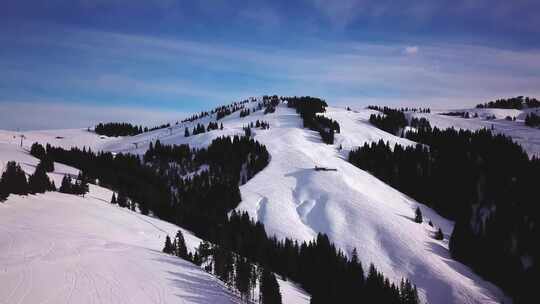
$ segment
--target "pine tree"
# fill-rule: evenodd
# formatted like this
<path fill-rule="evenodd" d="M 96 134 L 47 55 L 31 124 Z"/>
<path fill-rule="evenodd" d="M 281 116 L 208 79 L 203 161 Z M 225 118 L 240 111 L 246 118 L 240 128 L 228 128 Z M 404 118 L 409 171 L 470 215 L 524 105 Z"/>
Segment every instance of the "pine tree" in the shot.
<path fill-rule="evenodd" d="M 46 172 L 53 172 L 54 170 L 54 161 L 50 154 L 48 153 L 47 153 L 41 158 L 41 162 Z"/>
<path fill-rule="evenodd" d="M 260 303 L 265 304 L 281 304 L 282 300 L 279 285 L 273 273 L 269 271 L 265 268 L 262 272 L 260 280 L 260 292 L 259 299 Z"/>
<path fill-rule="evenodd" d="M 46 152 L 44 147 L 40 144 L 36 142 L 32 144 L 30 152 L 31 155 L 39 159 L 41 159 L 45 156 Z"/>
<path fill-rule="evenodd" d="M 415 213 L 415 222 L 418 223 L 422 223 L 423 221 L 423 219 L 421 211 L 419 207 L 417 207 Z"/>
<path fill-rule="evenodd" d="M 173 246 L 173 245 L 169 236 L 167 234 L 164 247 L 162 251 L 167 254 L 173 254 L 175 249 Z"/>
<path fill-rule="evenodd" d="M 185 127 L 184 137 L 185 135 L 185 137 L 189 137 L 190 135 L 188 127 Z"/>
<path fill-rule="evenodd" d="M 124 208 L 128 206 L 128 202 L 127 198 L 124 193 L 123 191 L 119 191 L 117 199 L 117 202 L 120 207 Z"/>
<path fill-rule="evenodd" d="M 2 183 L 3 192 L 20 195 L 25 195 L 29 193 L 29 189 L 25 173 L 17 163 L 13 161 L 7 162 L 6 168 L 2 175 L 0 183 Z"/>
<path fill-rule="evenodd" d="M 34 174 L 30 176 L 28 181 L 29 191 L 32 193 L 43 193 L 46 191 L 51 191 L 55 190 L 53 183 L 49 179 L 46 172 L 45 166 L 42 160 L 36 167 Z"/>
<path fill-rule="evenodd" d="M 59 189 L 59 192 L 64 193 L 71 194 L 73 193 L 73 189 L 72 180 L 70 176 L 66 174 L 63 178 L 62 181 L 61 185 Z"/>
<path fill-rule="evenodd" d="M 181 258 L 186 259 L 188 255 L 187 248 L 186 246 L 184 237 L 180 229 L 178 231 L 175 238 L 175 245 L 176 243 L 175 251 L 175 255 Z"/>
<path fill-rule="evenodd" d="M 439 240 L 443 240 L 444 238 L 443 232 L 442 232 L 441 228 L 439 228 L 435 235 L 435 239 Z"/>
<path fill-rule="evenodd" d="M 74 189 L 74 194 L 81 195 L 84 197 L 85 194 L 89 191 L 89 187 L 87 178 L 84 172 L 82 171 L 80 171 L 77 178 Z"/>
<path fill-rule="evenodd" d="M 113 192 L 112 196 L 111 201 L 110 203 L 114 205 L 118 204 L 117 203 L 117 201 L 115 193 Z"/>
<path fill-rule="evenodd" d="M 0 180 L 0 202 L 2 202 L 6 200 L 9 194 L 7 191 L 7 189 L 5 189 L 3 184 Z"/>

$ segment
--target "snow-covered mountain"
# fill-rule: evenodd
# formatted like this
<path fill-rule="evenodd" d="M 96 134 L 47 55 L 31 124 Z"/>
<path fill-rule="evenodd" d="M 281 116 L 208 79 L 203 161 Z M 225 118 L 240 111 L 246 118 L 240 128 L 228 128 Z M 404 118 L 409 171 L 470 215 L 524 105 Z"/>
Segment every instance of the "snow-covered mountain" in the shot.
<path fill-rule="evenodd" d="M 497 303 L 510 301 L 496 286 L 484 280 L 462 264 L 451 259 L 448 249 L 448 240 L 454 224 L 427 207 L 392 188 L 368 173 L 355 167 L 347 161 L 348 151 L 367 142 L 382 140 L 403 145 L 413 145 L 411 141 L 397 137 L 373 127 L 367 122 L 372 110 L 350 111 L 329 107 L 324 115 L 339 122 L 342 133 L 337 134 L 333 145 L 324 144 L 318 133 L 302 127 L 302 120 L 295 111 L 281 104 L 274 113 L 265 114 L 260 110 L 242 118 L 237 111 L 221 119 L 223 129 L 185 137 L 184 127 L 191 129 L 198 123 L 206 124 L 216 119 L 213 115 L 191 122 L 178 124 L 169 129 L 163 129 L 123 138 L 110 138 L 99 136 L 85 130 L 24 131 L 23 145 L 27 148 L 34 142 L 47 143 L 64 147 L 85 146 L 97 150 L 143 154 L 150 143 L 159 139 L 162 144 L 188 144 L 193 147 L 207 146 L 216 136 L 244 134 L 243 126 L 260 119 L 270 123 L 269 130 L 253 130 L 254 139 L 265 145 L 271 156 L 270 165 L 241 187 L 242 202 L 237 209 L 248 212 L 252 218 L 264 223 L 267 232 L 282 238 L 289 237 L 302 241 L 310 241 L 319 232 L 326 233 L 335 244 L 349 254 L 356 248 L 365 267 L 372 262 L 394 282 L 409 277 L 417 286 L 422 300 L 432 303 Z M 14 226 L 9 226 L 9 232 L 19 227 L 23 234 L 26 230 L 47 231 L 38 223 L 18 221 L 17 217 L 30 219 L 32 214 L 39 214 L 39 209 L 33 210 L 40 201 L 59 207 L 59 217 L 74 214 L 91 215 L 73 221 L 76 227 L 50 228 L 55 229 L 40 248 L 40 255 L 46 255 L 50 252 L 67 252 L 60 276 L 74 268 L 71 264 L 77 243 L 91 242 L 87 251 L 95 253 L 95 261 L 114 258 L 108 252 L 108 242 L 119 243 L 140 253 L 140 259 L 149 260 L 145 269 L 161 273 L 154 275 L 162 280 L 175 275 L 162 273 L 167 268 L 151 258 L 152 254 L 159 256 L 165 233 L 173 234 L 177 226 L 102 204 L 101 199 L 110 200 L 110 192 L 93 186 L 90 197 L 81 200 L 87 200 L 94 209 L 88 210 L 78 205 L 73 210 L 62 194 L 52 193 L 34 197 L 9 199 L 5 207 L 0 205 L 1 223 L 11 218 Z M 526 148 L 531 155 L 540 151 L 540 132 L 533 132 L 519 121 L 505 121 L 504 117 L 510 115 L 520 117 L 520 113 L 493 113 L 499 119 L 487 121 L 481 118 L 494 110 L 478 108 L 481 117 L 469 120 L 436 114 L 410 114 L 428 118 L 435 126 L 446 127 L 452 126 L 473 129 L 491 126 L 512 137 Z M 0 153 L 2 161 L 15 159 L 24 164 L 31 163 L 17 147 L 20 143 L 19 133 L 0 131 L 0 142 L 4 147 Z M 89 221 L 88 231 L 72 234 L 75 239 L 67 245 L 55 244 L 54 239 L 68 236 L 54 235 L 54 231 L 71 231 L 85 228 L 76 225 Z M 212 281 L 215 287 L 209 294 L 232 298 L 211 278 L 185 264 L 186 272 L 192 271 L 198 274 L 189 277 L 200 283 L 202 279 Z M 431 220 L 436 226 L 414 224 L 414 210 L 419 205 L 426 219 Z M 174 285 L 168 290 L 149 290 L 148 294 L 159 294 L 166 298 L 185 291 Z M 285 287 L 286 293 L 291 295 L 283 303 L 293 303 L 293 298 L 306 299 L 297 289 Z M 98 225 L 97 218 L 103 221 L 103 235 L 96 237 L 91 227 Z M 444 241 L 437 241 L 431 236 L 439 226 L 445 234 Z M 1 250 L 0 259 L 11 262 L 14 256 L 5 254 L 6 250 Z M 3 285 L 3 293 L 17 293 L 17 289 Z M 3 228 L 1 239 L 15 240 Z M 20 245 L 5 245 L 20 253 L 18 246 L 32 246 L 22 242 Z M 315 166 L 331 168 L 338 171 L 315 171 Z M 22 273 L 34 271 L 30 264 L 25 263 Z M 122 229 L 118 238 L 106 230 Z M 1 279 L 17 281 L 14 275 L 4 277 L 0 274 Z M 21 279 L 21 289 L 32 283 Z M 125 274 L 108 274 L 117 279 Z M 96 247 L 103 249 L 102 253 L 91 251 Z M 90 283 L 91 277 L 79 280 Z M 60 217 L 57 225 L 65 225 Z M 128 271 L 135 271 L 122 262 Z M 86 269 L 92 268 L 89 261 Z M 137 277 L 127 272 L 126 276 Z M 135 279 L 132 286 L 138 286 Z"/>

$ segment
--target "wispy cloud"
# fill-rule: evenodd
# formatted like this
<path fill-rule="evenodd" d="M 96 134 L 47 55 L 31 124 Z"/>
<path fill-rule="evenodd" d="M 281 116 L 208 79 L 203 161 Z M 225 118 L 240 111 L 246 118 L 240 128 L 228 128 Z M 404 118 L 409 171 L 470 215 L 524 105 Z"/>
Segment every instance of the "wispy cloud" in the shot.
<path fill-rule="evenodd" d="M 326 98 L 330 103 L 363 105 L 378 101 L 382 103 L 428 105 L 435 107 L 466 106 L 501 96 L 524 95 L 540 96 L 540 51 L 511 50 L 475 45 L 421 41 L 413 45 L 409 43 L 357 43 L 322 40 L 300 41 L 307 46 L 300 48 L 266 45 L 232 44 L 110 32 L 70 29 L 62 32 L 62 40 L 57 37 L 27 36 L 20 39 L 23 44 L 38 45 L 54 49 L 53 57 L 39 57 L 28 64 L 12 64 L 13 58 L 0 58 L 0 65 L 5 73 L 0 78 L 0 86 L 6 88 L 4 98 L 8 100 L 33 100 L 43 94 L 54 100 L 90 100 L 97 104 L 110 104 L 114 107 L 153 107 L 157 112 L 172 108 L 181 111 L 196 111 L 252 95 L 271 93 L 286 95 L 316 95 Z M 9 96 L 9 92 L 25 92 L 14 97 Z M 93 108 L 94 115 L 105 115 Z M 0 101 L 0 106 L 7 107 L 5 101 Z M 117 109 L 116 114 L 124 113 Z"/>

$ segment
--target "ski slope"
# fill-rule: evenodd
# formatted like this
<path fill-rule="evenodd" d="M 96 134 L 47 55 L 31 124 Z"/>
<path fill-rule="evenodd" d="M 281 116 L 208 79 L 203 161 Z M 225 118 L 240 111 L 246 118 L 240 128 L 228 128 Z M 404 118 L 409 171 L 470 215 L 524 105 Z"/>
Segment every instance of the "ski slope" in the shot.
<path fill-rule="evenodd" d="M 198 303 L 240 303 L 240 299 L 225 287 L 223 283 L 197 266 L 181 259 L 161 253 L 166 235 L 174 236 L 179 228 L 172 224 L 108 204 L 113 192 L 91 184 L 86 198 L 54 192 L 36 195 L 23 196 L 11 195 L 6 202 L 0 204 L 0 303 Z M 10 160 L 16 160 L 28 174 L 33 172 L 38 161 L 15 144 L 0 142 L 0 170 Z M 284 303 L 309 304 L 309 295 L 291 283 L 279 280 Z M 58 186 L 64 174 L 78 174 L 76 169 L 56 163 L 55 172 L 48 174 Z M 188 250 L 193 251 L 202 240 L 182 228 Z"/>
<path fill-rule="evenodd" d="M 383 183 L 368 173 L 349 164 L 347 160 L 348 151 L 366 142 L 382 140 L 407 145 L 414 143 L 379 130 L 367 123 L 371 110 L 351 111 L 330 107 L 325 115 L 340 122 L 342 133 L 336 135 L 336 143 L 332 145 L 323 144 L 318 133 L 302 128 L 302 121 L 293 109 L 281 104 L 273 114 L 263 115 L 262 110 L 240 119 L 238 111 L 222 119 L 224 129 L 184 138 L 184 127 L 191 129 L 197 123 L 207 124 L 214 117 L 206 117 L 192 123 L 181 124 L 170 130 L 160 130 L 104 143 L 100 149 L 116 152 L 144 153 L 150 142 L 157 139 L 166 144 L 189 144 L 195 147 L 207 146 L 214 138 L 223 135 L 244 134 L 241 127 L 256 119 L 269 121 L 270 130 L 253 130 L 254 138 L 266 146 L 271 156 L 271 162 L 265 169 L 241 187 L 242 201 L 237 209 L 248 212 L 255 220 L 263 222 L 268 232 L 281 238 L 289 237 L 302 241 L 312 240 L 318 232 L 326 233 L 336 245 L 349 254 L 356 247 L 366 269 L 371 261 L 396 283 L 404 277 L 410 278 L 418 286 L 421 299 L 433 303 L 490 303 L 511 302 L 498 288 L 476 275 L 467 267 L 451 259 L 448 249 L 448 239 L 453 228 L 453 223 L 439 216 L 435 212 Z M 420 206 L 427 222 L 430 218 L 436 226 L 420 225 L 413 222 L 415 206 Z M 439 226 L 445 234 L 445 241 L 436 241 L 431 236 Z M 315 166 L 334 168 L 338 171 L 314 171 Z M 133 142 L 138 142 L 136 149 Z"/>

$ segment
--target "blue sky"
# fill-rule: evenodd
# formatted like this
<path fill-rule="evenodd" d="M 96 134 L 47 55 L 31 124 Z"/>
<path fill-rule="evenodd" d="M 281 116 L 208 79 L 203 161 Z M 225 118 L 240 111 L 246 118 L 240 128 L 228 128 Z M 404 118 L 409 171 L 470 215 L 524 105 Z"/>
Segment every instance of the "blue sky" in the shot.
<path fill-rule="evenodd" d="M 355 0 L 245 1 L 204 0 L 198 1 L 148 0 L 52 0 L 46 1 L 2 1 L 0 14 L 0 128 L 15 129 L 82 127 L 101 121 L 130 121 L 147 124 L 172 119 L 248 96 L 265 94 L 321 96 L 331 104 L 361 106 L 372 104 L 426 106 L 445 108 L 472 105 L 494 98 L 519 95 L 540 97 L 540 2 L 516 0 L 420 1 Z"/>

